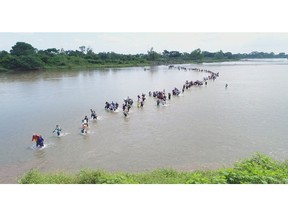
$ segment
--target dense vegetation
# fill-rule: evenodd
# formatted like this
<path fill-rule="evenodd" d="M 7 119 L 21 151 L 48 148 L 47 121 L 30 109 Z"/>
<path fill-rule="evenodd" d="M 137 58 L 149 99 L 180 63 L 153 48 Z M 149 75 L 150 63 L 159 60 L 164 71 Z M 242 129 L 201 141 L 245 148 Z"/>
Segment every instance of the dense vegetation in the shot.
<path fill-rule="evenodd" d="M 0 51 L 0 71 L 23 70 L 34 70 L 54 68 L 88 68 L 110 67 L 133 66 L 141 66 L 157 64 L 163 64 L 197 62 L 223 61 L 236 60 L 244 58 L 287 58 L 288 55 L 284 53 L 274 54 L 275 53 L 254 52 L 247 54 L 233 54 L 230 52 L 223 52 L 222 50 L 215 52 L 201 51 L 201 49 L 196 49 L 190 53 L 175 51 L 171 51 L 165 50 L 161 53 L 157 53 L 152 48 L 145 54 L 134 54 L 136 55 L 119 54 L 112 52 L 101 52 L 96 55 L 91 48 L 83 46 L 79 47 L 79 50 L 67 50 L 52 48 L 44 50 L 38 50 L 28 43 L 22 42 L 17 42 L 9 52 L 5 51 Z"/>
<path fill-rule="evenodd" d="M 280 162 L 273 159 L 265 155 L 257 153 L 250 158 L 238 162 L 231 168 L 225 168 L 213 171 L 202 171 L 182 172 L 171 169 L 161 169 L 145 173 L 138 173 L 134 174 L 130 173 L 110 173 L 99 170 L 82 170 L 76 174 L 69 174 L 61 172 L 49 174 L 42 173 L 37 170 L 32 170 L 25 174 L 18 182 L 22 184 L 284 184 L 288 183 L 288 161 Z"/>

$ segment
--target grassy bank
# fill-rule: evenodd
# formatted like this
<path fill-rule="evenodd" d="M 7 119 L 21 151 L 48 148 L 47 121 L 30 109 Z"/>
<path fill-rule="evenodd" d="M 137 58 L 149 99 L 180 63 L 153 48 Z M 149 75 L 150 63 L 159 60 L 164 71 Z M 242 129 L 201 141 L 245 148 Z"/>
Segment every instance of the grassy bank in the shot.
<path fill-rule="evenodd" d="M 81 64 L 75 65 L 77 64 L 71 64 L 59 66 L 46 65 L 45 67 L 37 69 L 38 70 L 13 70 L 2 68 L 0 66 L 0 72 L 10 72 L 8 73 L 15 72 L 22 72 L 24 73 L 28 71 L 40 71 L 38 72 L 45 71 L 57 71 L 62 72 L 60 71 L 75 70 L 91 70 L 98 69 L 115 68 L 134 67 L 141 67 L 150 66 L 150 65 L 146 63 L 138 64 L 132 64 L 128 63 L 126 64 Z"/>
<path fill-rule="evenodd" d="M 230 60 L 228 59 L 224 60 L 211 59 L 207 59 L 196 61 L 185 61 L 181 60 L 177 61 L 157 61 L 153 62 L 137 63 L 123 63 L 119 64 L 115 63 L 95 64 L 70 64 L 63 66 L 46 66 L 40 70 L 65 70 L 70 69 L 68 70 L 90 69 L 94 69 L 113 68 L 134 67 L 145 67 L 161 65 L 185 64 L 194 64 L 211 63 L 224 62 L 235 61 L 239 61 L 239 59 L 234 59 Z"/>
<path fill-rule="evenodd" d="M 288 183 L 288 161 L 281 162 L 273 159 L 265 155 L 257 153 L 250 158 L 242 160 L 234 164 L 233 168 L 226 168 L 210 171 L 199 171 L 183 172 L 170 169 L 159 169 L 151 172 L 141 173 L 111 173 L 100 170 L 82 170 L 75 174 L 70 174 L 62 172 L 54 173 L 42 173 L 37 170 L 32 170 L 25 174 L 19 181 L 20 184 L 284 184 Z"/>
<path fill-rule="evenodd" d="M 45 66 L 37 68 L 38 69 L 8 69 L 0 66 L 0 73 L 3 72 L 17 72 L 38 71 L 53 71 L 58 70 L 56 71 L 78 70 L 91 70 L 96 69 L 113 68 L 134 67 L 145 67 L 161 65 L 185 64 L 193 64 L 212 63 L 232 61 L 237 61 L 240 59 L 220 59 L 207 58 L 200 60 L 188 61 L 182 60 L 158 61 L 150 61 L 139 63 L 141 62 L 127 62 L 119 63 L 113 62 L 115 63 L 104 62 L 100 64 L 94 64 L 86 62 L 76 63 L 71 63 L 71 62 L 61 65 L 51 65 L 46 64 Z"/>
<path fill-rule="evenodd" d="M 96 69 L 109 68 L 113 68 L 130 67 L 138 67 L 143 66 L 141 67 L 148 66 L 150 65 L 146 63 L 139 63 L 135 64 L 131 63 L 124 63 L 122 64 L 81 64 L 83 65 L 70 64 L 63 66 L 46 66 L 42 69 L 49 70 L 53 70 L 70 69 Z"/>

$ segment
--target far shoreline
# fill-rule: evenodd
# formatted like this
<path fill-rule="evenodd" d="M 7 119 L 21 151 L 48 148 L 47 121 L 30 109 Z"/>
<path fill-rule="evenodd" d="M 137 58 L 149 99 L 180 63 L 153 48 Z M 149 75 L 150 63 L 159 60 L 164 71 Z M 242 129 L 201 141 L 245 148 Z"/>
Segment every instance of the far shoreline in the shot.
<path fill-rule="evenodd" d="M 240 61 L 244 59 L 218 59 L 220 60 L 212 59 L 205 59 L 207 60 L 199 61 L 183 61 L 163 62 L 156 62 L 139 64 L 108 64 L 96 65 L 92 64 L 82 65 L 76 65 L 56 66 L 47 66 L 42 68 L 31 70 L 27 70 L 23 69 L 23 70 L 19 69 L 15 70 L 11 70 L 4 68 L 0 68 L 0 74 L 3 73 L 19 73 L 32 72 L 55 71 L 55 70 L 60 72 L 70 70 L 90 70 L 103 69 L 122 68 L 143 67 L 147 67 L 165 65 L 172 65 L 177 64 L 175 65 L 188 64 L 193 64 L 200 65 L 204 63 L 214 63 L 227 62 Z"/>

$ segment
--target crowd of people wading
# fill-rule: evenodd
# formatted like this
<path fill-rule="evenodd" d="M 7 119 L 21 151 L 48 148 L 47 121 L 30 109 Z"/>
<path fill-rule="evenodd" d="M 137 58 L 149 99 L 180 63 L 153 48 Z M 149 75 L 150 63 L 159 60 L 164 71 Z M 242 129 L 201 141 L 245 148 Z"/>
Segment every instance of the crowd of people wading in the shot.
<path fill-rule="evenodd" d="M 190 70 L 200 72 L 204 72 L 209 74 L 208 76 L 204 77 L 203 76 L 203 80 L 199 80 L 191 81 L 186 80 L 182 87 L 182 91 L 177 88 L 172 89 L 172 94 L 174 96 L 180 96 L 181 92 L 183 94 L 185 91 L 194 86 L 202 86 L 203 84 L 207 85 L 207 81 L 210 80 L 214 80 L 219 76 L 219 72 L 217 73 L 215 73 L 209 70 L 196 68 L 188 68 L 181 66 L 176 67 L 172 65 L 169 65 L 168 68 L 169 69 L 185 70 L 184 71 Z M 157 106 L 164 105 L 166 104 L 167 97 L 166 94 L 165 89 L 162 91 L 157 91 L 149 92 L 149 96 L 152 96 L 157 99 L 156 102 Z M 171 100 L 171 94 L 169 91 L 168 94 L 168 100 Z M 226 83 L 226 87 L 228 86 Z"/>
<path fill-rule="evenodd" d="M 193 71 L 200 72 L 204 72 L 208 74 L 202 80 L 198 80 L 192 81 L 186 80 L 182 87 L 180 89 L 176 88 L 176 87 L 166 94 L 165 89 L 161 91 L 152 91 L 154 92 L 149 91 L 149 97 L 152 97 L 156 99 L 156 105 L 158 106 L 166 104 L 167 99 L 171 101 L 171 96 L 179 96 L 187 90 L 192 87 L 198 87 L 203 85 L 207 85 L 207 80 L 215 80 L 219 76 L 219 72 L 217 73 L 213 72 L 209 70 L 196 68 L 190 68 L 179 66 L 169 65 L 168 68 L 170 70 L 174 69 L 175 70 Z M 128 117 L 130 109 L 131 109 L 133 104 L 133 100 L 129 96 L 124 99 L 122 107 L 123 114 L 125 118 Z M 106 111 L 111 112 L 119 112 L 119 104 L 113 101 L 110 103 L 106 101 L 104 107 Z M 32 141 L 36 141 L 36 147 L 41 148 L 44 146 L 44 140 L 42 136 L 37 134 L 33 134 Z M 89 121 L 87 114 L 82 121 L 81 134 L 87 134 L 89 127 L 88 123 Z M 146 99 L 146 95 L 143 93 L 137 96 L 137 108 L 144 108 L 144 103 Z M 91 117 L 90 121 L 97 121 L 98 117 L 95 110 L 90 109 L 91 113 Z M 53 133 L 57 132 L 57 136 L 61 136 L 62 129 L 57 124 Z M 228 84 L 224 85 L 227 89 Z"/>

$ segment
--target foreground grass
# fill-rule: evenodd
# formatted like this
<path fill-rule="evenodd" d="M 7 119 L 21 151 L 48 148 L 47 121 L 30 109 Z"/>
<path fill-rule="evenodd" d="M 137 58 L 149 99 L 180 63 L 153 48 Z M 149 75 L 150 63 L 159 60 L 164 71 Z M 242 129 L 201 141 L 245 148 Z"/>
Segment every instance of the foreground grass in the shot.
<path fill-rule="evenodd" d="M 231 168 L 225 168 L 213 171 L 204 171 L 182 172 L 171 169 L 159 169 L 151 172 L 131 174 L 132 173 L 111 173 L 100 170 L 82 170 L 76 174 L 69 174 L 61 172 L 57 173 L 42 173 L 37 170 L 32 170 L 25 174 L 19 181 L 20 184 L 284 184 L 288 183 L 288 161 L 283 162 L 279 162 L 265 155 L 257 153 L 250 158 L 238 162 Z"/>

